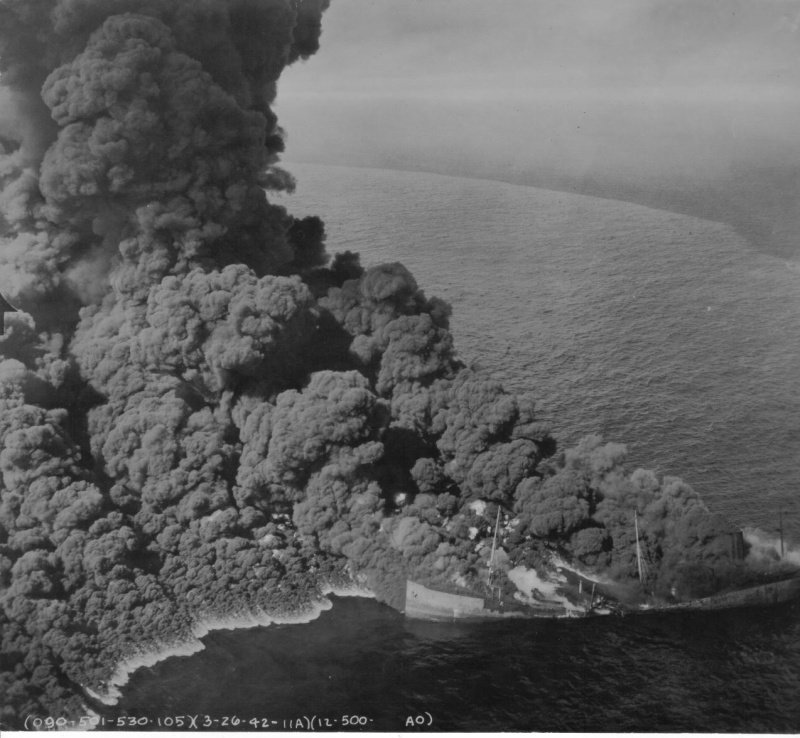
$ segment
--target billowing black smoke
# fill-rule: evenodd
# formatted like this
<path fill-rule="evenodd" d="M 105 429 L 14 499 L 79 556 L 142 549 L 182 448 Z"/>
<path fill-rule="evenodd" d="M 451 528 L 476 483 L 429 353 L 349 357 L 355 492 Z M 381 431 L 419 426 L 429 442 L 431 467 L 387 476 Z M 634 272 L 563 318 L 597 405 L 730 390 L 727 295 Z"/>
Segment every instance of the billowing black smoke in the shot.
<path fill-rule="evenodd" d="M 210 268 L 242 262 L 261 275 L 293 261 L 297 256 L 290 240 L 291 218 L 264 198 L 263 188 L 291 188 L 291 177 L 274 166 L 284 143 L 272 107 L 279 75 L 286 64 L 316 51 L 323 2 L 236 1 L 220 2 L 118 0 L 90 2 L 29 2 L 6 1 L 0 9 L 3 37 L 0 58 L 4 83 L 12 88 L 23 121 L 21 148 L 6 154 L 3 214 L 9 235 L 3 250 L 3 291 L 40 321 L 65 318 L 65 305 L 96 303 L 103 299 L 111 272 L 116 298 L 144 302 L 151 286 L 168 274 L 183 274 L 193 267 Z"/>
<path fill-rule="evenodd" d="M 269 200 L 269 192 L 291 188 L 292 178 L 276 166 L 283 136 L 271 107 L 282 68 L 316 51 L 325 0 L 5 0 L 0 7 L 2 80 L 14 102 L 12 136 L 1 139 L 3 241 L 0 245 L 0 290 L 26 312 L 7 317 L 0 367 L 0 576 L 2 580 L 3 724 L 18 725 L 22 716 L 81 712 L 82 686 L 96 687 L 108 678 L 117 659 L 182 638 L 203 618 L 259 610 L 278 612 L 306 608 L 326 582 L 355 578 L 395 606 L 407 576 L 429 582 L 476 581 L 485 576 L 493 520 L 502 508 L 504 565 L 542 566 L 547 552 L 557 548 L 584 564 L 626 579 L 634 572 L 632 515 L 640 513 L 646 549 L 664 588 L 687 566 L 701 570 L 730 561 L 719 532 L 725 529 L 685 484 L 640 470 L 626 476 L 622 447 L 592 438 L 561 454 L 528 397 L 516 397 L 458 363 L 448 328 L 449 306 L 424 295 L 407 269 L 396 263 L 363 270 L 354 254 L 326 255 L 323 226 L 317 218 L 297 220 Z"/>

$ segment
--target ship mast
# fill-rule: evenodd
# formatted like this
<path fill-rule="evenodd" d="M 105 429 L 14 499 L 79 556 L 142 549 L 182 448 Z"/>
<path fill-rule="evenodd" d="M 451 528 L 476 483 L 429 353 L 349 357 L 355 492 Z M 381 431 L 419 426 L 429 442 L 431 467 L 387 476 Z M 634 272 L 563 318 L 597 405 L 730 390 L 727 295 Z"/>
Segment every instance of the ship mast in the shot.
<path fill-rule="evenodd" d="M 498 504 L 498 506 L 495 529 L 490 558 L 489 565 L 489 583 L 492 579 L 494 560 L 497 540 L 498 528 L 499 528 L 500 508 Z"/>
<path fill-rule="evenodd" d="M 634 513 L 636 546 L 637 567 L 639 579 L 642 584 L 644 583 L 644 569 L 639 536 L 638 517 L 638 513 L 635 509 Z"/>

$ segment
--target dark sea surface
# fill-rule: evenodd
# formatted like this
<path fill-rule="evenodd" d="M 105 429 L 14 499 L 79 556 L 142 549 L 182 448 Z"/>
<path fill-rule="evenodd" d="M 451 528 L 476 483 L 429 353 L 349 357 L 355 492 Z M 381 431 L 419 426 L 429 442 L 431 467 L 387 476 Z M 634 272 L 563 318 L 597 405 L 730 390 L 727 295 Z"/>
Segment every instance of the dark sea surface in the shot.
<path fill-rule="evenodd" d="M 213 632 L 204 638 L 205 650 L 190 657 L 173 658 L 134 673 L 121 701 L 108 715 L 137 717 L 198 716 L 198 725 L 213 728 L 292 730 L 314 717 L 316 730 L 327 720 L 332 729 L 344 730 L 342 717 L 361 719 L 364 730 L 401 731 L 409 729 L 408 720 L 423 716 L 426 731 L 621 731 L 800 732 L 800 605 L 728 612 L 484 623 L 480 624 L 414 622 L 376 601 L 334 597 L 334 607 L 309 624 Z"/>
<path fill-rule="evenodd" d="M 774 532 L 780 510 L 793 545 L 800 539 L 800 264 L 758 252 L 725 225 L 627 204 L 494 182 L 395 171 L 292 164 L 299 189 L 283 201 L 295 215 L 320 214 L 327 223 L 329 251 L 358 250 L 365 264 L 402 260 L 428 294 L 441 296 L 453 305 L 452 327 L 461 357 L 501 379 L 511 390 L 531 392 L 563 447 L 592 431 L 628 445 L 630 464 L 685 478 L 710 505 L 739 524 Z M 302 716 L 330 719 L 332 728 L 343 729 L 342 716 L 362 716 L 370 730 L 406 731 L 408 718 L 432 716 L 427 730 L 800 732 L 800 605 L 761 610 L 465 625 L 415 623 L 375 601 L 335 597 L 333 607 L 309 624 L 213 632 L 204 638 L 205 651 L 136 671 L 109 715 L 154 716 L 185 714 L 270 719 L 269 729 L 296 728 Z"/>

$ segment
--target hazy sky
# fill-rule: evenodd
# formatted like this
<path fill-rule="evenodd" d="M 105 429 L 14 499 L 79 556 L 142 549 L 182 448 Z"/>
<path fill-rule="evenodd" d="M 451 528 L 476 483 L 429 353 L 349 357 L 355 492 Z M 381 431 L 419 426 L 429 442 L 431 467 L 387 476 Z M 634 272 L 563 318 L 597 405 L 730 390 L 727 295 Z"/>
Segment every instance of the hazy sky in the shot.
<path fill-rule="evenodd" d="M 334 0 L 324 18 L 321 51 L 308 61 L 288 69 L 280 82 L 277 111 L 288 134 L 287 161 L 383 166 L 495 178 L 629 200 L 724 221 L 761 232 L 760 239 L 783 240 L 782 252 L 795 248 L 800 227 L 800 0 Z"/>
<path fill-rule="evenodd" d="M 795 0 L 334 0 L 324 19 L 321 55 L 287 75 L 282 97 L 348 95 L 470 96 L 475 98 L 606 95 L 657 94 L 682 98 L 748 96 L 798 95 L 797 85 L 800 74 L 800 4 Z"/>

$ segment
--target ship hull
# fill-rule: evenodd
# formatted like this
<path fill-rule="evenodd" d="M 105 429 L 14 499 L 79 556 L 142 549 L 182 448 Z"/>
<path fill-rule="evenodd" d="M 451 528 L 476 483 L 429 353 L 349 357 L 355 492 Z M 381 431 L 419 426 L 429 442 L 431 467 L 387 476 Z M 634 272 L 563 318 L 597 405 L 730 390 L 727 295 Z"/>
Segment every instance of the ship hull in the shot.
<path fill-rule="evenodd" d="M 680 603 L 661 606 L 653 609 L 659 611 L 692 611 L 721 610 L 748 607 L 762 607 L 782 604 L 800 598 L 800 576 L 792 578 L 755 586 Z"/>
<path fill-rule="evenodd" d="M 567 617 L 570 613 L 562 605 L 545 603 L 538 605 L 524 605 L 517 603 L 507 606 L 490 604 L 483 598 L 478 596 L 450 593 L 432 589 L 410 580 L 406 582 L 406 593 L 404 613 L 408 618 L 438 622 L 467 621 L 481 621 L 513 618 L 522 619 Z"/>
<path fill-rule="evenodd" d="M 679 612 L 712 611 L 752 607 L 767 607 L 787 603 L 800 598 L 800 575 L 791 578 L 679 603 L 644 606 L 636 609 L 616 608 L 601 610 L 568 610 L 563 605 L 547 602 L 526 604 L 516 603 L 489 603 L 478 595 L 456 594 L 432 589 L 410 580 L 407 581 L 404 614 L 409 618 L 434 622 L 481 621 L 513 618 L 522 619 L 557 618 L 597 615 L 617 612 L 621 614 Z"/>

